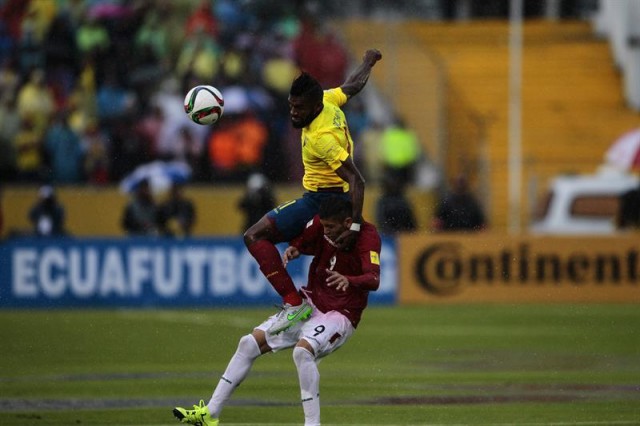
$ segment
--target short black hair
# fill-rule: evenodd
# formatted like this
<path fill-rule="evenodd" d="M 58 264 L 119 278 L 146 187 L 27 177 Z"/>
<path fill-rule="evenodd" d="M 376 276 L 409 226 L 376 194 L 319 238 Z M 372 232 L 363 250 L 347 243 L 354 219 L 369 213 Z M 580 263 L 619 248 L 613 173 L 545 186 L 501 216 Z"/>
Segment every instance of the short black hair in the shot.
<path fill-rule="evenodd" d="M 320 84 L 316 79 L 306 72 L 302 72 L 292 83 L 290 91 L 290 95 L 295 96 L 300 96 L 311 100 L 315 102 L 321 102 L 323 98 L 323 90 Z"/>
<path fill-rule="evenodd" d="M 319 217 L 322 219 L 336 219 L 341 221 L 352 216 L 352 204 L 350 200 L 337 196 L 330 196 L 321 202 L 318 212 Z"/>

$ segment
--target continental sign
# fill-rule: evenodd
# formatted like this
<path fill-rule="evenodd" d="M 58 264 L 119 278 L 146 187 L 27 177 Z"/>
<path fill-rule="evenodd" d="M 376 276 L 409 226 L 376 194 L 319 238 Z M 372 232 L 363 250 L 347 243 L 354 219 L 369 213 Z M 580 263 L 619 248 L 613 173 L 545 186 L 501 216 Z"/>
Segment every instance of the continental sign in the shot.
<path fill-rule="evenodd" d="M 401 236 L 398 241 L 398 258 L 400 273 L 399 302 L 404 303 L 472 302 L 529 301 L 534 302 L 567 301 L 640 302 L 640 241 L 632 236 L 608 237 L 539 237 L 531 236 L 515 237 L 483 233 L 472 235 L 421 235 Z"/>

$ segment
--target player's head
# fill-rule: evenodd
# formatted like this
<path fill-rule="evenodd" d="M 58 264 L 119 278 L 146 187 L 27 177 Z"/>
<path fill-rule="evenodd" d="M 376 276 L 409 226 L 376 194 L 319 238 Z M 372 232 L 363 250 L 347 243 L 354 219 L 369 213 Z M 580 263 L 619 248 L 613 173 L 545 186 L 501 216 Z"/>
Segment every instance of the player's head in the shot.
<path fill-rule="evenodd" d="M 348 200 L 342 197 L 334 196 L 336 197 L 329 197 L 322 202 L 319 209 L 318 214 L 320 221 L 324 228 L 324 232 L 327 237 L 333 241 L 334 241 L 345 231 L 350 227 L 353 221 L 352 218 L 352 203 Z"/>
<path fill-rule="evenodd" d="M 290 117 L 293 127 L 298 128 L 303 128 L 310 124 L 322 110 L 323 106 L 323 90 L 319 82 L 306 72 L 302 72 L 292 83 L 288 100 L 289 104 Z"/>

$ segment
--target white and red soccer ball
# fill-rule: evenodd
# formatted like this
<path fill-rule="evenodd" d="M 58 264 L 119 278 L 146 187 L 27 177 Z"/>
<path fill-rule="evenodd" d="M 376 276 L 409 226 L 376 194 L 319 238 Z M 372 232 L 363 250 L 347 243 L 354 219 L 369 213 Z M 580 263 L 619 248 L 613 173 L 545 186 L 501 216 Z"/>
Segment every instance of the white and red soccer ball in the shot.
<path fill-rule="evenodd" d="M 223 113 L 224 109 L 224 99 L 222 93 L 215 87 L 207 85 L 198 85 L 189 90 L 184 99 L 184 109 L 189 118 L 195 123 L 203 125 L 210 125 L 219 120 Z"/>

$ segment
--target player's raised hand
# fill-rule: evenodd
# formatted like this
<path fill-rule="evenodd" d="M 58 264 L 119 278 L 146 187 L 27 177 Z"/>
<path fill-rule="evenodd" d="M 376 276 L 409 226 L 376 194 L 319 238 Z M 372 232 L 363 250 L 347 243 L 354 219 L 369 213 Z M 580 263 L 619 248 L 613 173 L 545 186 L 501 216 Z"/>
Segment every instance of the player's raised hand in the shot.
<path fill-rule="evenodd" d="M 283 256 L 283 265 L 286 269 L 286 267 L 289 261 L 297 258 L 301 255 L 300 254 L 299 250 L 295 247 L 294 246 L 290 246 L 284 251 Z"/>
<path fill-rule="evenodd" d="M 346 291 L 349 286 L 349 282 L 347 278 L 334 270 L 326 269 L 328 276 L 326 282 L 329 287 L 336 287 L 337 290 Z"/>
<path fill-rule="evenodd" d="M 364 62 L 369 64 L 371 66 L 375 65 L 376 62 L 382 59 L 382 55 L 380 51 L 379 50 L 374 48 L 375 49 L 368 49 L 365 53 L 363 59 Z"/>

